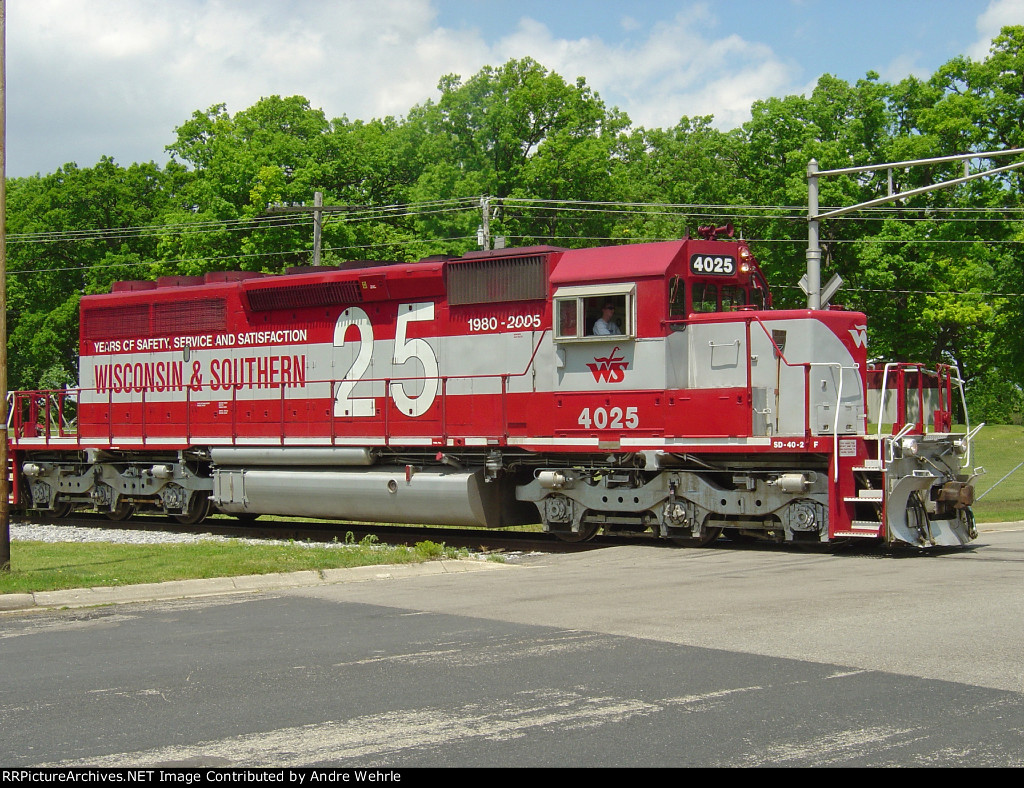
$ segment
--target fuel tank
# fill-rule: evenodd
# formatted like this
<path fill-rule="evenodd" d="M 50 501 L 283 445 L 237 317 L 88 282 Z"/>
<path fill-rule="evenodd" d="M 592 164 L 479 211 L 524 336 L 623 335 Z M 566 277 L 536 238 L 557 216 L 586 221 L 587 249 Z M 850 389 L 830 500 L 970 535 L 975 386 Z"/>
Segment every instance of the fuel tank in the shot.
<path fill-rule="evenodd" d="M 224 513 L 276 514 L 316 518 L 395 523 L 497 527 L 529 523 L 537 521 L 536 508 L 515 501 L 514 486 L 505 480 L 486 481 L 484 469 L 472 471 L 456 469 L 420 470 L 407 466 L 330 469 L 256 466 L 245 468 L 218 468 L 214 470 L 213 503 Z"/>

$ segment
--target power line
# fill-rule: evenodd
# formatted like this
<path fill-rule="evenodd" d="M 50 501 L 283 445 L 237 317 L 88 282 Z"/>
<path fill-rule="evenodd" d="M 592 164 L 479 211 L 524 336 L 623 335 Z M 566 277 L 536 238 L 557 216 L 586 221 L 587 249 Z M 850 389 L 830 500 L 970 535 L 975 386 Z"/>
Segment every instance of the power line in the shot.
<path fill-rule="evenodd" d="M 48 231 L 8 234 L 9 242 L 20 243 L 52 242 L 70 240 L 103 240 L 161 234 L 187 234 L 228 230 L 238 230 L 308 226 L 308 221 L 299 218 L 276 216 L 260 216 L 256 217 L 200 222 L 187 222 L 159 225 L 141 225 L 99 229 Z M 478 198 L 451 198 L 451 199 L 385 206 L 361 207 L 351 211 L 350 219 L 361 220 L 384 217 L 394 218 L 444 212 L 445 208 L 457 210 L 474 210 L 478 204 Z"/>
<path fill-rule="evenodd" d="M 159 228 L 130 228 L 123 231 L 112 230 L 92 231 L 77 231 L 30 234 L 18 234 L 12 243 L 47 243 L 98 241 L 140 239 L 152 236 L 156 241 L 167 234 L 161 230 L 176 227 L 171 225 Z M 194 225 L 179 225 L 177 231 L 171 234 L 182 237 L 195 234 L 221 232 L 235 232 L 256 229 L 281 229 L 306 227 L 308 223 L 296 220 L 286 221 L 278 220 L 272 223 L 267 223 L 262 226 L 240 222 L 208 223 L 204 226 Z M 200 227 L 194 231 L 192 227 Z"/>
<path fill-rule="evenodd" d="M 534 210 L 548 213 L 561 220 L 569 213 L 715 219 L 778 219 L 803 221 L 805 217 L 791 213 L 801 209 L 795 206 L 743 206 L 595 201 L 575 201 L 517 198 L 496 198 L 493 204 L 502 209 Z M 141 235 L 173 232 L 181 236 L 202 232 L 286 229 L 309 226 L 306 220 L 276 216 L 263 216 L 244 219 L 98 230 L 24 234 L 13 236 L 23 243 L 50 243 L 60 240 L 108 240 L 134 237 L 115 233 L 135 232 Z M 479 197 L 463 197 L 385 206 L 343 206 L 346 212 L 330 215 L 330 225 L 473 212 L 479 209 Z M 23 269 L 12 274 L 62 273 L 135 266 L 173 266 L 190 263 L 210 264 L 253 259 L 292 256 L 308 250 L 296 250 L 132 262 L 98 263 L 82 266 Z M 675 240 L 659 236 L 605 236 L 555 235 L 540 233 L 505 237 L 518 240 L 617 243 L 628 241 L 633 243 Z M 830 245 L 927 244 L 1011 244 L 1017 241 L 976 239 L 896 239 L 862 238 L 829 240 Z M 330 247 L 324 251 L 349 253 L 374 249 L 472 240 L 472 236 L 455 236 L 443 239 L 411 239 L 369 244 Z M 885 290 L 856 289 L 860 292 L 897 292 L 910 294 L 949 295 L 955 291 Z M 919 209 L 887 207 L 871 211 L 887 218 L 908 210 L 919 214 Z M 761 238 L 757 244 L 805 244 L 803 239 L 780 238 Z M 790 213 L 776 216 L 746 216 L 736 210 Z M 949 213 L 964 211 L 992 213 L 990 208 L 940 209 Z M 973 293 L 992 297 L 1019 298 L 1021 293 Z M 311 212 L 312 208 L 294 207 L 295 212 Z M 1023 208 L 998 210 L 1024 212 Z M 694 210 L 720 212 L 697 214 Z M 979 221 L 975 219 L 956 219 L 958 221 Z M 925 218 L 911 217 L 916 222 Z M 941 221 L 955 220 L 951 216 Z"/>
<path fill-rule="evenodd" d="M 195 258 L 182 258 L 174 260 L 158 260 L 134 262 L 100 263 L 84 266 L 69 266 L 53 268 L 27 269 L 8 272 L 12 275 L 17 274 L 80 272 L 112 268 L 127 268 L 141 266 L 146 267 L 164 265 L 170 266 L 189 263 L 206 262 L 210 263 L 215 262 L 294 255 L 299 253 L 293 250 Z M 420 244 L 426 245 L 475 240 L 475 235 L 469 235 L 427 240 L 418 239 L 387 241 L 371 244 L 334 247 L 325 247 L 324 252 L 356 251 L 384 247 L 399 247 Z"/>
<path fill-rule="evenodd" d="M 505 208 L 535 209 L 556 213 L 591 213 L 605 215 L 632 215 L 730 219 L 772 218 L 802 222 L 806 220 L 806 209 L 800 206 L 737 205 L 681 203 L 651 203 L 608 201 L 574 201 L 519 198 L 499 198 L 494 203 Z M 217 232 L 304 227 L 308 222 L 295 218 L 284 219 L 279 215 L 200 222 L 183 222 L 160 225 L 142 225 L 111 228 L 13 233 L 8 235 L 8 242 L 13 244 L 95 240 L 122 240 L 153 235 L 186 235 Z M 1019 220 L 1015 215 L 1004 218 L 987 216 L 959 217 L 954 214 L 1011 214 L 1024 216 L 1024 207 L 984 208 L 915 208 L 897 207 L 864 209 L 859 215 L 838 217 L 835 221 L 857 222 L 883 217 L 898 217 L 905 222 L 933 221 L 932 216 L 941 217 L 942 222 L 998 222 Z M 479 198 L 465 197 L 386 206 L 334 206 L 346 209 L 346 214 L 331 216 L 330 223 L 402 218 L 477 210 Z M 924 209 L 930 216 L 905 216 L 901 214 L 920 214 Z M 295 208 L 309 212 L 312 208 Z"/>
<path fill-rule="evenodd" d="M 860 287 L 846 283 L 843 288 L 843 292 L 851 292 L 902 295 L 927 295 L 969 297 L 1006 298 L 1024 298 L 1024 293 L 989 292 L 972 290 L 968 291 L 958 290 L 928 290 Z M 782 284 L 778 285 L 772 285 L 772 289 L 801 290 L 798 285 L 791 285 Z"/>
<path fill-rule="evenodd" d="M 845 240 L 839 239 L 822 241 L 823 246 L 836 245 L 873 245 L 892 244 L 913 245 L 936 244 L 979 244 L 990 245 L 995 244 L 1020 245 L 1021 241 L 1009 239 L 1003 240 L 975 239 L 854 239 Z M 625 241 L 632 243 L 679 240 L 675 237 L 630 235 L 626 236 L 595 236 L 538 234 L 534 235 L 506 235 L 505 238 L 518 240 L 544 238 L 548 240 L 573 241 L 591 241 L 621 243 Z M 806 238 L 789 239 L 785 238 L 759 238 L 751 242 L 759 246 L 770 244 L 790 244 L 806 246 L 807 242 Z"/>

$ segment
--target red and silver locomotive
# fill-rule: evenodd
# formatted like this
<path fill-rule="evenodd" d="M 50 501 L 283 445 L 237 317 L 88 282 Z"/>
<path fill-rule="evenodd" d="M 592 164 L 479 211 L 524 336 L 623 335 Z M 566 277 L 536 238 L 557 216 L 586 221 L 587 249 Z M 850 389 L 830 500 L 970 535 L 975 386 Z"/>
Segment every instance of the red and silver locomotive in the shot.
<path fill-rule="evenodd" d="M 162 512 L 196 523 L 212 509 L 241 517 L 270 514 L 369 521 L 498 527 L 537 522 L 566 540 L 584 540 L 599 532 L 650 532 L 689 545 L 704 545 L 721 535 L 819 543 L 853 539 L 920 546 L 965 544 L 974 537 L 968 434 L 951 433 L 952 395 L 961 389 L 955 371 L 901 363 L 868 373 L 865 314 L 842 310 L 776 310 L 749 246 L 702 227 L 701 237 L 669 242 L 570 250 L 548 246 L 480 252 L 408 263 L 359 262 L 274 275 L 234 272 L 116 284 L 111 293 L 81 300 L 80 388 L 61 392 L 21 392 L 14 395 L 11 434 L 17 500 L 29 510 L 58 516 L 76 509 L 98 510 L 117 520 L 138 509 Z M 894 425 L 891 432 L 868 434 L 868 420 Z"/>

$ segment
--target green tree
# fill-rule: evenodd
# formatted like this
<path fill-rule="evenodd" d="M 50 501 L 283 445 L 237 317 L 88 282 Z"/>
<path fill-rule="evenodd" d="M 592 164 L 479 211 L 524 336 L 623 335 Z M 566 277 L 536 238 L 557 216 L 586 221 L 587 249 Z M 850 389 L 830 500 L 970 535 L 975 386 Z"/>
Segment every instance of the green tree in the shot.
<path fill-rule="evenodd" d="M 624 142 L 623 165 L 617 172 L 616 191 L 619 199 L 635 205 L 632 210 L 616 218 L 613 235 L 624 240 L 655 240 L 695 234 L 698 225 L 733 223 L 737 218 L 734 206 L 743 199 L 737 190 L 739 155 L 737 134 L 714 129 L 712 116 L 683 117 L 676 126 L 668 130 L 638 128 Z"/>
<path fill-rule="evenodd" d="M 323 136 L 331 129 L 322 111 L 311 108 L 306 98 L 270 96 L 231 117 L 222 103 L 198 113 L 176 129 L 177 139 L 168 149 L 172 156 L 192 166 L 192 177 L 183 181 L 179 205 L 162 218 L 171 229 L 161 237 L 162 270 L 168 273 L 199 273 L 205 270 L 240 267 L 250 270 L 280 270 L 284 265 L 304 263 L 309 257 L 301 252 L 311 246 L 310 222 L 287 220 L 253 222 L 266 214 L 268 205 L 277 202 L 312 202 L 309 181 L 295 176 L 310 164 Z"/>
<path fill-rule="evenodd" d="M 486 67 L 465 82 L 458 75 L 448 75 L 439 82 L 440 100 L 415 107 L 409 114 L 404 134 L 419 173 L 411 195 L 417 201 L 490 195 L 498 199 L 509 197 L 560 200 L 611 198 L 620 134 L 628 128 L 630 120 L 616 109 L 609 110 L 581 77 L 571 84 L 530 58 L 510 61 L 500 68 Z M 510 208 L 499 214 L 497 229 L 522 243 L 563 233 L 551 212 Z M 478 214 L 466 212 L 461 220 L 426 218 L 418 224 L 423 232 L 440 236 L 473 238 L 479 218 Z M 581 213 L 568 218 L 580 229 Z"/>
<path fill-rule="evenodd" d="M 8 273 L 9 374 L 12 388 L 31 388 L 40 385 L 46 370 L 63 369 L 67 376 L 77 377 L 78 300 L 83 293 L 107 292 L 112 281 L 150 276 L 149 262 L 155 257 L 157 241 L 150 227 L 165 208 L 172 176 L 152 163 L 121 167 L 105 156 L 95 167 L 84 169 L 69 163 L 51 175 L 12 179 L 8 184 Z M 54 371 L 49 378 L 62 377 Z"/>

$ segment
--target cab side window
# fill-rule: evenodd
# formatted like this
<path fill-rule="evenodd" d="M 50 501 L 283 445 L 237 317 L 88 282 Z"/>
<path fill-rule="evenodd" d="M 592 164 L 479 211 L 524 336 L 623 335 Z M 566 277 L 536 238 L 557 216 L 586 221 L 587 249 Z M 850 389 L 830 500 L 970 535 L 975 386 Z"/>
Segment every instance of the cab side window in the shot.
<path fill-rule="evenodd" d="M 718 288 L 715 284 L 699 282 L 695 282 L 692 287 L 692 311 L 696 313 L 709 313 L 718 311 Z"/>
<path fill-rule="evenodd" d="M 579 334 L 578 328 L 579 324 L 578 312 L 579 306 L 577 299 L 563 299 L 557 301 L 556 324 L 556 337 L 561 338 L 576 338 Z"/>
<path fill-rule="evenodd" d="M 623 285 L 606 288 L 599 286 L 563 287 L 554 297 L 554 339 L 561 341 L 596 339 L 619 336 L 630 339 L 635 333 L 633 312 L 635 295 L 631 287 L 628 291 Z"/>
<path fill-rule="evenodd" d="M 686 302 L 686 290 L 684 277 L 676 276 L 670 280 L 669 295 L 669 317 L 686 317 L 687 313 Z"/>
<path fill-rule="evenodd" d="M 600 336 L 617 335 L 626 333 L 626 318 L 624 306 L 626 300 L 624 296 L 615 296 L 611 297 L 597 297 L 584 299 L 585 313 L 587 317 L 586 332 L 587 336 Z"/>

